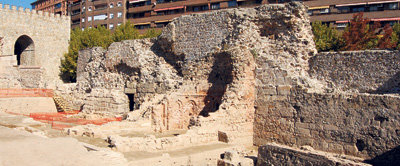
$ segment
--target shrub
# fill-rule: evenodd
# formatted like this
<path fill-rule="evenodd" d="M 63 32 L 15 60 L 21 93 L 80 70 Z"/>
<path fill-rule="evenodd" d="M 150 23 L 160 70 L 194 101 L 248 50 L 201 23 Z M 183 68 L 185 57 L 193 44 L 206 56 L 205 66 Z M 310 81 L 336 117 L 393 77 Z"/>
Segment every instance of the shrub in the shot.
<path fill-rule="evenodd" d="M 335 28 L 328 27 L 328 26 L 323 24 L 319 21 L 315 21 L 317 22 L 312 23 L 312 28 L 314 36 L 314 41 L 318 52 L 325 51 L 338 51 L 342 46 L 343 48 L 344 43 L 343 38 L 342 40 L 341 35 Z"/>

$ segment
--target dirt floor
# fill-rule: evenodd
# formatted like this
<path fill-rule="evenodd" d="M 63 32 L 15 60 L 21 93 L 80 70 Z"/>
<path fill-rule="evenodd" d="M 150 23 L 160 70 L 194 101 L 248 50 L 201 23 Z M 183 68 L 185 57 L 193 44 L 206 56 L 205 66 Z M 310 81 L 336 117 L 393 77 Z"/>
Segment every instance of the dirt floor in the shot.
<path fill-rule="evenodd" d="M 43 166 L 50 165 L 54 166 L 63 165 L 94 165 L 98 166 L 105 165 L 195 165 L 216 165 L 219 158 L 222 153 L 235 147 L 225 143 L 216 143 L 205 145 L 189 147 L 189 148 L 168 151 L 148 152 L 142 152 L 140 151 L 121 153 L 109 148 L 107 143 L 102 138 L 96 138 L 76 136 L 68 136 L 61 130 L 56 130 L 49 124 L 33 120 L 32 118 L 20 115 L 15 115 L 0 111 L 0 166 L 35 166 L 39 165 Z M 174 131 L 176 132 L 157 135 L 157 137 L 168 137 L 187 132 L 185 131 Z M 141 136 L 141 133 L 126 133 L 125 136 Z"/>

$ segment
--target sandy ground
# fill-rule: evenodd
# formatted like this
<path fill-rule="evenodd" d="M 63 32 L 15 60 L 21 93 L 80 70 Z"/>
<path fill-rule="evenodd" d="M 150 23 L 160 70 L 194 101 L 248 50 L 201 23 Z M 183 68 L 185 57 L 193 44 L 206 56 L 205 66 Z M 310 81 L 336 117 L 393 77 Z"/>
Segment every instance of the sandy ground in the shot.
<path fill-rule="evenodd" d="M 133 166 L 137 165 L 142 166 L 187 165 L 217 165 L 217 161 L 222 153 L 235 147 L 231 145 L 223 143 L 215 143 L 207 145 L 195 146 L 183 149 L 158 152 L 142 152 L 138 151 L 123 153 L 117 152 L 107 147 L 108 144 L 103 140 L 99 138 L 79 137 L 71 137 L 58 130 L 51 129 L 50 125 L 35 121 L 28 117 L 10 114 L 0 111 L 0 166 L 57 166 L 112 166 L 124 166 L 126 165 Z M 136 135 L 133 133 L 127 133 L 127 135 Z"/>

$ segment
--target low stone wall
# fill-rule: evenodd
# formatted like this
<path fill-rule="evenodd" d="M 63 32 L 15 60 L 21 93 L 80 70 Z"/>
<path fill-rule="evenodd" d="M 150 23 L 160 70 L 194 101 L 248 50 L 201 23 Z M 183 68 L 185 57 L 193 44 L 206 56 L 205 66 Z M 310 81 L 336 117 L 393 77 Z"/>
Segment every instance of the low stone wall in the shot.
<path fill-rule="evenodd" d="M 376 93 L 400 93 L 400 51 L 393 51 L 375 50 L 373 51 L 363 51 L 341 52 L 332 52 L 320 53 L 312 58 L 310 60 L 310 70 L 309 72 L 311 76 L 321 80 L 325 80 L 331 83 L 331 87 L 345 91 Z"/>
<path fill-rule="evenodd" d="M 287 165 L 306 166 L 313 165 L 336 166 L 368 166 L 368 164 L 361 163 L 360 161 L 354 161 L 346 159 L 344 156 L 335 156 L 332 154 L 315 151 L 311 149 L 307 149 L 301 150 L 279 145 L 269 144 L 268 145 L 260 146 L 258 150 L 257 164 L 258 166 L 271 165 Z"/>
<path fill-rule="evenodd" d="M 400 97 L 396 96 L 382 95 L 331 93 L 308 93 L 306 89 L 286 87 L 287 90 L 281 92 L 277 86 L 276 90 L 270 89 L 266 91 L 259 90 L 258 99 L 263 99 L 257 103 L 255 119 L 254 134 L 254 144 L 261 145 L 271 142 L 275 142 L 293 146 L 298 146 L 309 145 L 316 149 L 336 153 L 341 153 L 368 158 L 373 158 L 386 152 L 394 148 L 400 144 L 400 115 L 399 107 Z"/>

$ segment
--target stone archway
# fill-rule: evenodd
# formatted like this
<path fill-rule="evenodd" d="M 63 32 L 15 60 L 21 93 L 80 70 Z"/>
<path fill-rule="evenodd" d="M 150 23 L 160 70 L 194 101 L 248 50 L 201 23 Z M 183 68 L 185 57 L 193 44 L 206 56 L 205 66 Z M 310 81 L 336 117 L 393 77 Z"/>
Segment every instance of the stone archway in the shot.
<path fill-rule="evenodd" d="M 26 35 L 21 35 L 16 41 L 14 47 L 14 55 L 18 56 L 17 57 L 17 63 L 18 65 L 29 66 L 34 66 L 35 64 L 35 46 L 33 41 L 30 37 Z"/>

